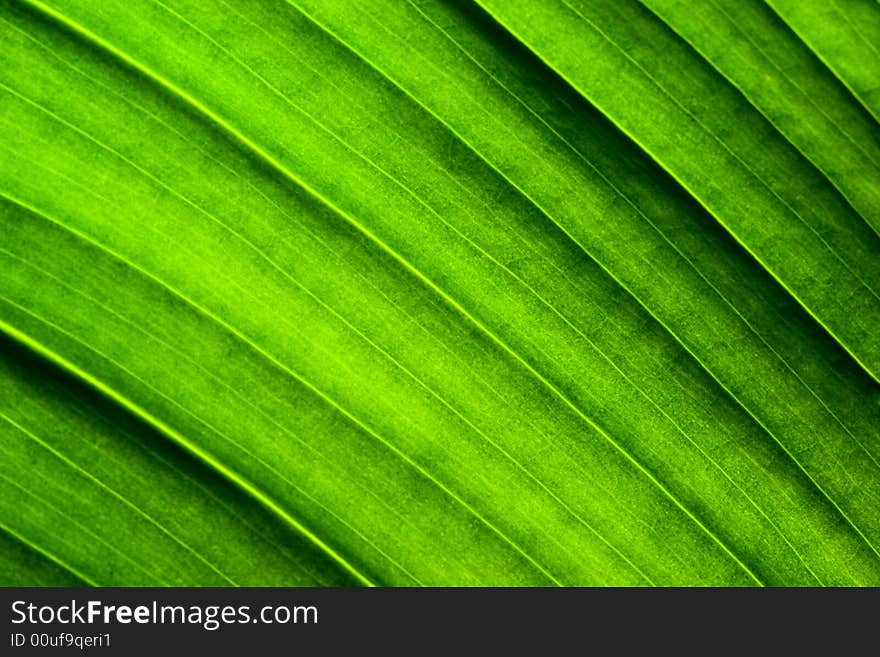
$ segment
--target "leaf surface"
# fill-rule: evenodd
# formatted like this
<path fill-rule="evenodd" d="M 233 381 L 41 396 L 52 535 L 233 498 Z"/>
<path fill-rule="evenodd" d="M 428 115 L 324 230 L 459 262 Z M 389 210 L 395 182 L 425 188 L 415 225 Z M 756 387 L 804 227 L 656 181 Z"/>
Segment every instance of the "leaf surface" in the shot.
<path fill-rule="evenodd" d="M 0 150 L 0 329 L 5 335 L 3 380 L 4 491 L 0 519 L 17 568 L 35 581 L 68 577 L 100 584 L 663 585 L 865 585 L 880 582 L 880 395 L 878 183 L 878 126 L 838 77 L 770 10 L 756 3 L 706 2 L 695 15 L 673 2 L 505 3 L 266 0 L 255 2 L 23 0 L 3 5 L 0 21 Z"/>

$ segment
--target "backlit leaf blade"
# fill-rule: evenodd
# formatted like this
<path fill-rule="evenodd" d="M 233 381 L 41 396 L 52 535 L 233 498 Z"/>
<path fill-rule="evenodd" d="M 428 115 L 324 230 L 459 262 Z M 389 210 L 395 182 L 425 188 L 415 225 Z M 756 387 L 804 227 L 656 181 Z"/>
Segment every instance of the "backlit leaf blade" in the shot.
<path fill-rule="evenodd" d="M 869 0 L 837 0 L 828 3 L 812 2 L 798 2 L 791 0 L 769 0 L 768 3 L 778 14 L 804 41 L 853 93 L 876 120 L 880 121 L 880 75 L 875 64 L 880 53 L 877 44 L 880 39 L 880 13 L 876 3 Z"/>
<path fill-rule="evenodd" d="M 637 3 L 563 1 L 528 5 L 527 9 L 488 0 L 483 5 L 635 139 L 710 210 L 747 249 L 844 345 L 875 379 L 880 379 L 880 339 L 871 327 L 880 324 L 880 298 L 876 289 L 880 274 L 880 237 L 808 161 L 740 94 L 655 16 Z M 737 193 L 725 193 L 720 181 Z"/>
<path fill-rule="evenodd" d="M 773 125 L 773 97 L 739 68 L 724 76 L 656 15 L 633 3 L 566 7 L 543 3 L 508 4 L 361 2 L 58 2 L 15 2 L 3 7 L 2 92 L 2 327 L 9 339 L 68 373 L 71 388 L 90 387 L 189 454 L 208 494 L 249 496 L 296 563 L 246 570 L 261 545 L 230 518 L 229 539 L 239 547 L 221 568 L 192 543 L 211 535 L 198 525 L 165 531 L 111 492 L 51 452 L 34 476 L 76 483 L 88 500 L 58 494 L 51 502 L 69 517 L 111 498 L 119 524 L 99 536 L 133 572 L 82 551 L 94 538 L 40 526 L 35 481 L 19 480 L 3 521 L 26 569 L 40 550 L 96 583 L 209 583 L 222 576 L 237 583 L 486 584 L 866 584 L 880 581 L 880 495 L 875 314 L 878 235 L 871 229 L 876 128 L 839 93 L 832 112 L 860 117 L 847 126 L 869 137 L 849 167 L 838 167 L 826 123 Z M 667 54 L 652 64 L 670 85 L 694 84 L 685 102 L 705 108 L 712 148 L 683 148 L 690 136 L 705 140 L 673 96 L 653 100 L 622 81 L 591 77 L 650 46 Z M 38 420 L 9 416 L 9 454 L 24 454 L 42 440 L 64 455 L 77 444 L 50 443 Z M 12 366 L 5 374 L 9 415 L 53 386 Z M 595 71 L 576 63 L 593 42 L 581 33 L 588 8 L 631 49 L 595 47 Z M 103 431 L 121 455 L 130 441 L 118 420 Z M 152 539 L 137 542 L 110 537 L 127 522 Z M 143 581 L 132 574 L 157 560 L 168 565 Z M 202 498 L 179 491 L 156 475 L 161 495 Z M 49 425 L 51 394 L 36 416 Z M 811 99 L 804 94 L 790 100 L 796 113 Z M 738 132 L 718 125 L 735 114 Z M 59 391 L 56 417 L 69 415 Z M 113 416 L 103 405 L 85 415 Z M 632 82 L 648 85 L 638 65 Z"/>

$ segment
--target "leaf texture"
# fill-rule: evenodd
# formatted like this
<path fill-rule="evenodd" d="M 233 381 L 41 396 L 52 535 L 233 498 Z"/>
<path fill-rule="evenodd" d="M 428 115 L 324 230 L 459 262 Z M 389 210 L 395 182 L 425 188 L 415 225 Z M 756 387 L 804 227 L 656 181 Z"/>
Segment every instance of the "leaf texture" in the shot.
<path fill-rule="evenodd" d="M 2 583 L 155 585 L 877 585 L 880 573 L 880 139 L 870 76 L 879 66 L 864 67 L 880 6 L 836 0 L 850 27 L 823 28 L 821 3 L 618 1 L 261 0 L 247 3 L 192 0 L 15 0 L 0 7 L 0 218 L 0 328 L 2 332 L 0 518 Z M 862 25 L 863 47 L 836 33 Z"/>

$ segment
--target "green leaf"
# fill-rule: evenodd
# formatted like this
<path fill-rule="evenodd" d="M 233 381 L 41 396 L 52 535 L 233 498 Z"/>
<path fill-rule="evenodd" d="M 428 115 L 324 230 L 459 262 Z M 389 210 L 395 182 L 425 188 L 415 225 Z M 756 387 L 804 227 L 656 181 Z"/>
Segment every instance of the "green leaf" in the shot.
<path fill-rule="evenodd" d="M 821 24 L 819 3 L 626 1 L 544 2 L 128 0 L 16 0 L 0 7 L 0 332 L 1 542 L 2 583 L 142 585 L 878 585 L 880 575 L 880 163 L 880 129 L 871 113 L 872 72 L 851 65 L 870 56 Z M 838 11 L 867 32 L 880 18 L 880 6 L 839 2 Z"/>
<path fill-rule="evenodd" d="M 880 73 L 874 65 L 880 54 L 877 44 L 880 39 L 880 16 L 877 11 L 876 3 L 869 0 L 836 0 L 828 3 L 810 2 L 805 3 L 788 0 L 768 0 L 770 5 L 814 53 L 838 78 L 853 94 L 875 119 L 880 120 Z"/>

